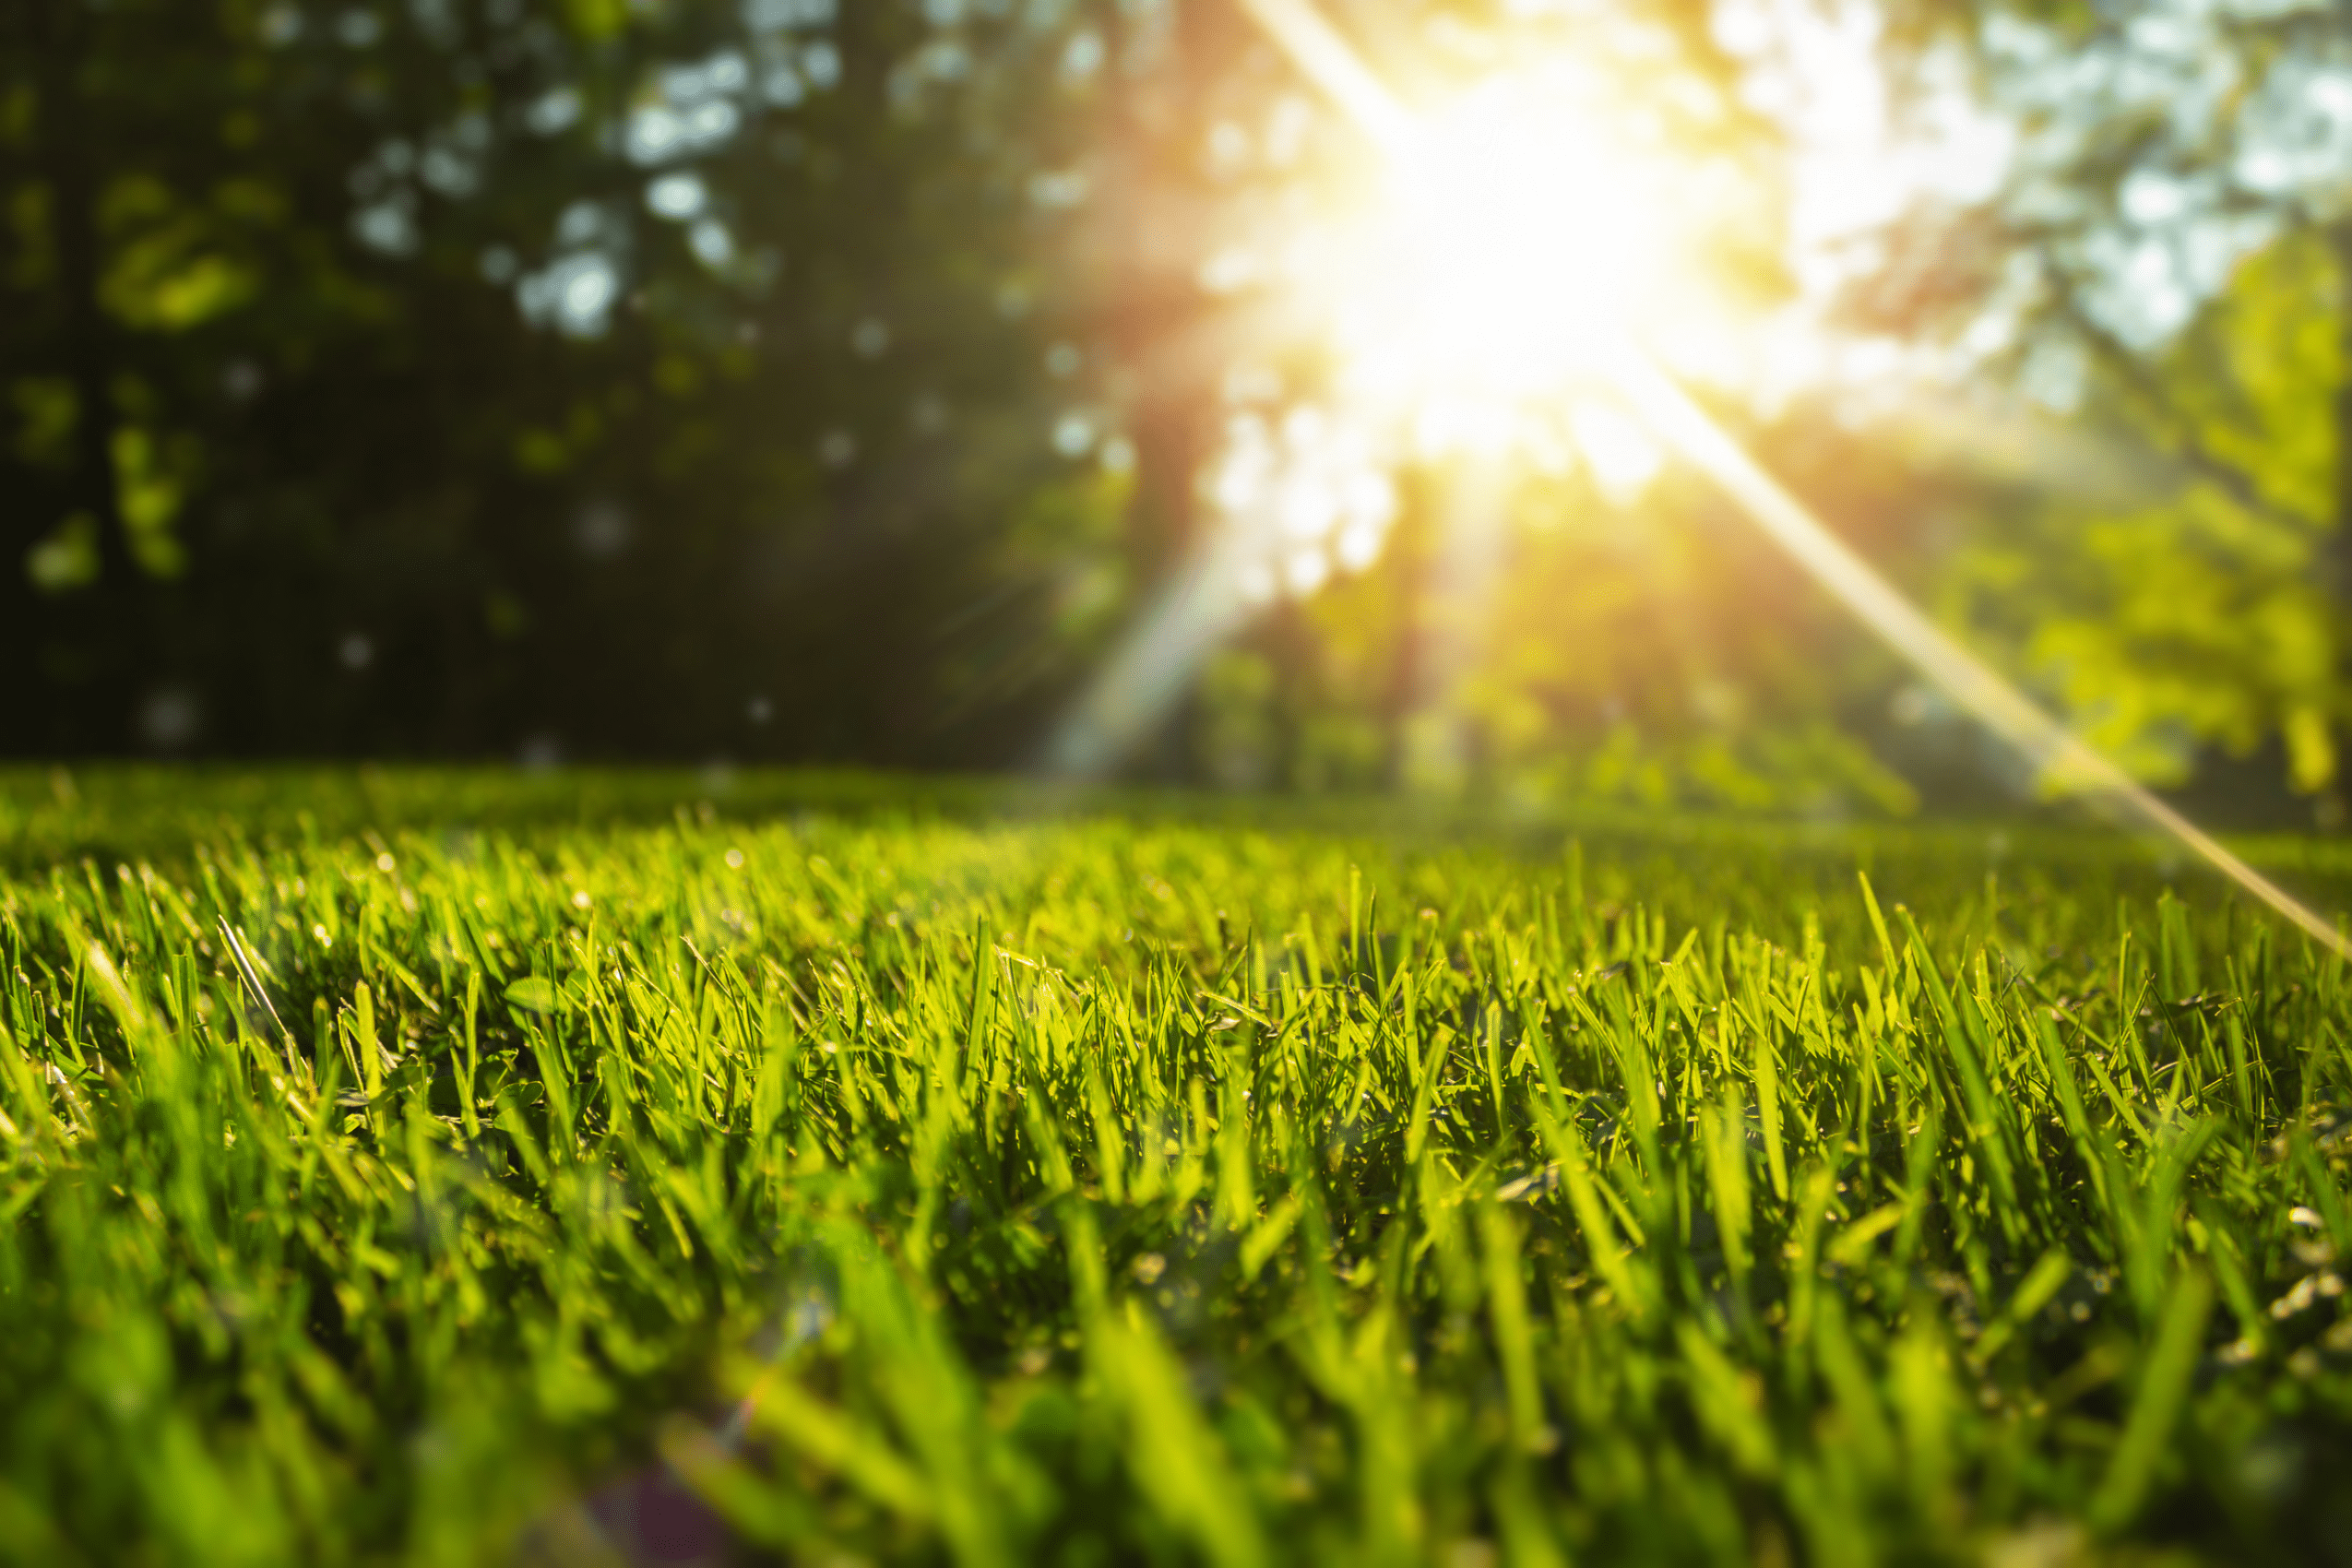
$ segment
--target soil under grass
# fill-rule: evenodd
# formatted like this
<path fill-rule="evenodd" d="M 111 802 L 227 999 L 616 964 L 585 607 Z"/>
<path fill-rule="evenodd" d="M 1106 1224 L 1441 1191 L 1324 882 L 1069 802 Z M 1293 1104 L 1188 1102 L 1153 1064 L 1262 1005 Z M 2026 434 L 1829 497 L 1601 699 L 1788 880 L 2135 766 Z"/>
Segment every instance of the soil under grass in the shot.
<path fill-rule="evenodd" d="M 2352 972 L 2269 921 L 2097 834 L 1587 818 L 1419 823 L 1389 811 L 1030 794 L 814 775 L 153 774 L 0 778 L 0 1558 L 42 1562 L 1291 1562 L 2352 1561 L 2352 1327 L 2337 1262 L 2352 1242 Z M 2330 845 L 2262 847 L 2332 909 L 2347 903 L 2352 861 Z"/>

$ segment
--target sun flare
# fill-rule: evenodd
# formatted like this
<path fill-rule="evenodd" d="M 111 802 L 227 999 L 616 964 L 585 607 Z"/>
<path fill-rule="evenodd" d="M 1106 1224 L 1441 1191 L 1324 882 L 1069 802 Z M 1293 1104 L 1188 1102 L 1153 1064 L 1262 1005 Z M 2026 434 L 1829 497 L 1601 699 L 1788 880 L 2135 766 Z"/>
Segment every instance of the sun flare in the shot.
<path fill-rule="evenodd" d="M 1506 422 L 1531 401 L 1568 395 L 1601 377 L 1629 334 L 1637 334 L 1687 288 L 1675 274 L 1674 172 L 1667 160 L 1638 148 L 1583 108 L 1575 84 L 1550 73 L 1491 80 L 1420 123 L 1360 208 L 1336 226 L 1331 277 L 1332 334 L 1343 380 L 1357 396 L 1382 406 L 1410 408 L 1416 420 L 1467 432 Z"/>

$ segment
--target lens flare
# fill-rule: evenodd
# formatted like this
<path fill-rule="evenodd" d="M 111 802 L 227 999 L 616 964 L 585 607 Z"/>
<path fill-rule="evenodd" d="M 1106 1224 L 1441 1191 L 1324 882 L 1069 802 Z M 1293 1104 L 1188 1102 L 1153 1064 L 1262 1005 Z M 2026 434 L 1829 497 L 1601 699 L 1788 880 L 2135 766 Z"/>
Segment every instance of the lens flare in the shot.
<path fill-rule="evenodd" d="M 1562 376 L 1614 389 L 1662 445 L 1709 478 L 1823 588 L 2033 766 L 2048 786 L 2099 796 L 2192 852 L 2339 956 L 2352 959 L 2352 939 L 2073 736 L 2062 723 L 1945 633 L 1776 481 L 1640 347 L 1644 314 L 1670 295 L 1670 244 L 1654 220 L 1672 199 L 1555 100 L 1532 113 L 1503 89 L 1466 100 L 1457 113 L 1423 119 L 1408 112 L 1308 0 L 1239 0 L 1278 45 L 1390 160 L 1389 199 L 1377 207 L 1341 291 L 1343 323 L 1355 312 L 1365 361 L 1438 396 L 1464 389 L 1497 404 L 1562 391 Z M 1087 774 L 1111 766 L 1148 727 L 1204 654 L 1241 615 L 1245 580 L 1265 568 L 1228 542 L 1198 558 L 1102 671 L 1056 738 L 1053 762 L 1061 771 Z M 1597 432 L 1598 445 L 1625 451 L 1628 480 L 1648 466 L 1621 433 Z"/>
<path fill-rule="evenodd" d="M 1522 407 L 1589 378 L 1627 327 L 1652 316 L 1673 296 L 1670 171 L 1613 137 L 1582 110 L 1591 87 L 1562 69 L 1488 82 L 1430 117 L 1422 133 L 1396 151 L 1369 208 L 1339 229 L 1332 279 L 1335 341 L 1348 390 L 1375 407 L 1439 409 L 1434 422 L 1475 435 L 1487 429 L 1498 443 Z"/>
<path fill-rule="evenodd" d="M 1584 345 L 1597 370 L 1631 401 L 1664 444 L 1717 484 L 1773 541 L 1862 623 L 2028 762 L 2048 788 L 2101 798 L 2186 849 L 2342 958 L 2352 959 L 2352 938 L 2262 873 L 2070 732 L 2062 723 L 1944 632 L 1772 478 L 1737 441 L 1644 352 L 1629 321 L 1606 303 L 1587 318 L 1624 329 L 1598 334 Z M 1384 152 L 1409 169 L 1418 155 L 1419 125 L 1307 0 L 1241 0 L 1241 4 Z"/>

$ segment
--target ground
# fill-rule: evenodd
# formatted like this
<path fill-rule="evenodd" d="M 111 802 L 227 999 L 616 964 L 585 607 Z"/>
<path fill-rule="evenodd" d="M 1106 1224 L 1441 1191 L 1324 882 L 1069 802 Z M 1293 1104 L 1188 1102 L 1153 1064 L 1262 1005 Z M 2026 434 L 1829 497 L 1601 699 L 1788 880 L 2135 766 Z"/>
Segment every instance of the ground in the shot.
<path fill-rule="evenodd" d="M 2345 1560 L 2351 1550 L 2352 1334 L 2335 1260 L 2352 1241 L 2352 978 L 2339 961 L 2097 826 L 1849 827 L 1582 813 L 1514 818 L 793 775 L 43 772 L 0 775 L 0 1550 L 42 1562 L 1409 1562 Z M 2278 839 L 2248 850 L 2333 909 L 2352 893 L 2352 853 Z"/>

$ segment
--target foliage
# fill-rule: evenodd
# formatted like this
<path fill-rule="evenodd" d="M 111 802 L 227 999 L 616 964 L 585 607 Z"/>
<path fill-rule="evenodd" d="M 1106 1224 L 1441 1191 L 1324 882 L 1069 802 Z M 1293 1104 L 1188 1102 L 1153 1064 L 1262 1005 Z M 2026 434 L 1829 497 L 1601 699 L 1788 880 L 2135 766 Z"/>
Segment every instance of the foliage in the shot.
<path fill-rule="evenodd" d="M 1066 160 L 1095 89 L 1062 62 L 1084 9 L 1044 20 L 978 5 L 935 25 L 918 8 L 808 0 L 358 5 L 29 2 L 0 32 L 0 180 L 12 232 L 0 324 L 10 442 L 0 455 L 0 658 L 17 671 L 7 746 L 51 754 L 89 750 L 773 753 L 992 761 L 1091 646 L 1056 624 L 1036 572 L 1001 548 L 1007 523 L 1076 466 L 1048 437 L 1085 387 L 1047 369 L 1048 347 L 1069 331 L 1049 285 L 1057 211 L 1032 199 L 1032 180 Z M 948 694 L 985 683 L 992 703 L 947 716 Z M 861 680 L 810 679 L 853 647 Z"/>
<path fill-rule="evenodd" d="M 2337 110 L 2352 49 L 2340 15 L 2319 6 L 2219 7 L 2166 3 L 2126 9 L 1929 1 L 1891 6 L 1915 107 L 1935 102 L 1940 45 L 1959 43 L 1974 65 L 1980 107 L 2014 129 L 2017 151 L 1997 192 L 1974 211 L 1916 214 L 1894 235 L 1888 268 L 1857 293 L 1863 318 L 1921 336 L 1957 324 L 2013 374 L 2016 386 L 2141 473 L 2121 495 L 2075 471 L 2050 474 L 2033 496 L 2002 495 L 1959 563 L 1976 595 L 1978 624 L 2005 631 L 2109 749 L 2153 780 L 2180 783 L 2208 745 L 2242 756 L 2269 746 L 2294 790 L 2322 796 L 2322 821 L 2341 821 L 2340 760 L 2351 715 L 2340 625 L 2352 585 L 2352 403 L 2344 354 L 2352 275 L 2352 122 Z"/>
<path fill-rule="evenodd" d="M 1280 416 L 1327 393 L 1326 344 L 1290 340 L 1282 291 L 1209 283 L 1218 255 L 1281 254 L 1302 210 L 1366 178 L 1360 138 L 1318 110 L 1231 0 L 1112 6 L 801 0 L 180 6 L 39 0 L 11 16 L 0 170 L 18 244 L 0 327 L 12 442 L 0 457 L 0 657 L 23 671 L 3 746 L 45 755 L 127 748 L 236 754 L 789 755 L 990 766 L 1028 761 L 1083 671 L 1226 520 L 1197 510 L 1197 481 L 1230 415 Z M 1857 681 L 1835 634 L 1804 615 L 1733 614 L 1754 560 L 1714 548 L 1590 549 L 1632 515 L 1653 540 L 1705 519 L 1681 502 L 1622 512 L 1566 475 L 1525 493 L 1526 570 L 1467 684 L 1481 770 L 1522 792 L 1886 802 L 1900 793 L 1835 731 Z M 1450 712 L 1459 672 L 1435 652 L 1467 610 L 1433 581 L 1448 503 L 1434 471 L 1412 475 L 1420 540 L 1319 603 L 1272 611 L 1191 702 L 1140 772 L 1318 787 L 1425 782 L 1404 732 Z M 1598 51 L 1670 107 L 1680 138 L 1749 177 L 1707 232 L 1744 291 L 1772 292 L 1774 146 L 1693 14 L 1642 6 L 1605 18 L 1414 6 L 1362 34 L 1398 79 L 1430 89 L 1517 50 Z M 1660 650 L 1645 615 L 1708 631 Z"/>
<path fill-rule="evenodd" d="M 2156 481 L 2082 485 L 1988 518 L 1957 558 L 1954 593 L 1979 625 L 2005 628 L 2020 645 L 2019 659 L 2048 673 L 2098 742 L 2145 776 L 2174 784 L 2191 775 L 2199 744 L 2217 744 L 2241 757 L 2275 740 L 2291 786 L 2306 794 L 2329 788 L 2338 777 L 2338 733 L 2346 713 L 2338 596 L 2332 578 L 2336 445 L 2330 389 L 2337 384 L 2334 264 L 2309 237 L 2284 243 L 2242 265 L 2223 296 L 2137 379 L 2106 376 L 2106 422 L 2119 445 L 2170 454 L 2142 458 Z"/>
<path fill-rule="evenodd" d="M 1198 484 L 1231 419 L 1272 426 L 1338 398 L 1310 307 L 1278 284 L 1305 213 L 1364 182 L 1371 160 L 1228 0 L 747 0 L 25 1 L 1 14 L 0 636 L 11 751 L 805 757 L 995 767 L 1027 763 L 1087 671 L 1222 525 Z M 1945 597 L 2149 776 L 2178 782 L 2210 747 L 2264 754 L 2301 790 L 2332 790 L 2344 743 L 2343 277 L 2342 28 L 2316 7 L 1959 6 L 1893 5 L 1897 41 L 1961 39 L 2029 154 L 1985 209 L 1907 232 L 1872 294 L 1876 324 L 1918 339 L 1952 310 L 1986 307 L 2025 386 L 2080 395 L 2081 426 L 2155 477 L 2122 498 L 2034 495 L 1883 473 L 1885 438 L 1804 404 L 1753 434 L 1799 492 L 1899 576 L 1949 564 L 1965 511 L 1972 548 Z M 1301 788 L 1438 783 L 1490 793 L 1883 810 L 1950 792 L 1884 743 L 1886 666 L 1684 487 L 1621 498 L 1563 428 L 1547 474 L 1515 495 L 1503 575 L 1451 581 L 1444 464 L 1393 431 L 1379 454 L 1409 493 L 1385 556 L 1263 616 L 1186 695 L 1136 773 Z M 1782 299 L 1788 149 L 1706 6 L 1417 4 L 1340 18 L 1409 94 L 1556 50 L 1638 91 L 1645 120 L 1739 196 L 1707 210 L 1708 269 L 1750 303 Z"/>
<path fill-rule="evenodd" d="M 30 1561 L 673 1560 L 732 1536 L 745 1554 L 960 1562 L 1597 1560 L 1964 1560 L 1991 1553 L 2339 1557 L 2352 1358 L 2335 1261 L 2348 1246 L 2345 970 L 2239 909 L 2169 895 L 2130 852 L 2073 835 L 2020 841 L 1995 868 L 1974 833 L 1591 822 L 1579 840 L 1195 823 L 1124 813 L 1010 822 L 1018 796 L 939 804 L 857 780 L 749 779 L 766 813 L 738 820 L 663 779 L 385 776 L 196 782 L 134 777 L 6 782 L 6 849 L 122 841 L 153 811 L 242 814 L 130 865 L 48 861 L 2 880 L 0 1549 Z M 2269 848 L 2346 887 L 2342 856 L 2283 843 Z M 582 817 L 588 799 L 646 811 L 668 796 L 669 823 Z M 484 833 L 437 814 L 454 795 L 514 825 Z"/>
<path fill-rule="evenodd" d="M 1283 605 L 1215 665 L 1201 695 L 1212 776 L 1231 783 L 1322 789 L 1403 785 L 1418 792 L 1547 802 L 1614 801 L 1780 811 L 1908 813 L 1916 792 L 1871 753 L 1863 707 L 1887 673 L 1788 564 L 1695 482 L 1660 482 L 1640 498 L 1611 500 L 1581 475 L 1525 475 L 1502 503 L 1509 522 L 1491 582 L 1447 583 L 1441 530 L 1426 516 L 1408 516 L 1384 560 L 1300 605 Z M 1834 498 L 1857 494 L 1850 469 Z"/>

